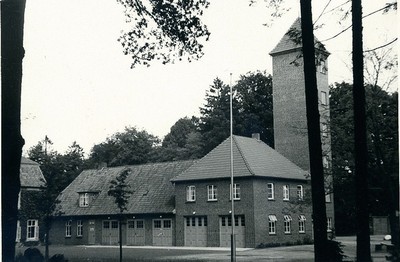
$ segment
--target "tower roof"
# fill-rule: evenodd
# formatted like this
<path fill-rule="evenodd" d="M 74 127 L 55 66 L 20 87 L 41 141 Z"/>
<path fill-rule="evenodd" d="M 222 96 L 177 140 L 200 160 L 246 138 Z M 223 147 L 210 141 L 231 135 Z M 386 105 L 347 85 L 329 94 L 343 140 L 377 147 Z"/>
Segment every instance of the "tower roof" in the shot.
<path fill-rule="evenodd" d="M 293 51 L 301 50 L 302 46 L 301 31 L 302 33 L 301 26 L 301 19 L 302 18 L 298 17 L 291 26 L 275 47 L 269 54 L 272 56 Z M 325 53 L 328 55 L 330 54 L 326 49 L 324 45 L 315 37 L 314 38 L 315 48 L 320 52 Z"/>

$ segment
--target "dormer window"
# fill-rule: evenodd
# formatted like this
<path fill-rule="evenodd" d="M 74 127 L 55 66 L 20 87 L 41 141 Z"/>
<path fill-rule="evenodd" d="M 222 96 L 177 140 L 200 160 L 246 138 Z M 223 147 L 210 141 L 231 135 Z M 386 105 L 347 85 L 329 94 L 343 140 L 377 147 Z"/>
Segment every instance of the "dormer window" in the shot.
<path fill-rule="evenodd" d="M 89 193 L 80 193 L 79 196 L 79 207 L 88 207 L 89 205 Z"/>

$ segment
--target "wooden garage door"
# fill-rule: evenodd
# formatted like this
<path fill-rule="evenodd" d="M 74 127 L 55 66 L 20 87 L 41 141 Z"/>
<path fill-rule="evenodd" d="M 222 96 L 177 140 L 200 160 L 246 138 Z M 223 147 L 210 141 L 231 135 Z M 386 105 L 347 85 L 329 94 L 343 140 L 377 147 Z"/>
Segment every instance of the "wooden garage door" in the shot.
<path fill-rule="evenodd" d="M 153 222 L 153 245 L 156 246 L 172 246 L 172 220 L 170 219 L 154 219 Z"/>
<path fill-rule="evenodd" d="M 105 220 L 104 222 L 103 220 L 102 231 L 102 244 L 105 245 L 117 245 L 119 241 L 119 224 L 117 220 Z"/>
<path fill-rule="evenodd" d="M 220 246 L 223 247 L 230 247 L 231 243 L 232 223 L 232 221 L 231 216 L 221 216 L 220 219 Z M 241 215 L 237 216 L 235 216 L 235 229 L 236 243 L 236 247 L 245 247 L 245 217 Z"/>
<path fill-rule="evenodd" d="M 137 245 L 135 246 L 145 245 L 145 233 L 144 220 L 128 220 L 127 223 L 127 245 Z"/>
<path fill-rule="evenodd" d="M 185 246 L 206 247 L 207 245 L 207 217 L 203 216 L 201 217 L 186 217 L 184 222 L 185 224 Z"/>

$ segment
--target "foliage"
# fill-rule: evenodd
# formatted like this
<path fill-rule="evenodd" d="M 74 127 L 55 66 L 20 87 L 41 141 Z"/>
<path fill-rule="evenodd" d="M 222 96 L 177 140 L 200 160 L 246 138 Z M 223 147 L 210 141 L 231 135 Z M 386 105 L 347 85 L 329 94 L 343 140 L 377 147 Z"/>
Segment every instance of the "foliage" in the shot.
<path fill-rule="evenodd" d="M 398 121 L 398 93 L 389 94 L 378 86 L 366 86 L 367 116 L 367 127 L 368 149 L 369 156 L 368 163 L 368 171 L 371 185 L 374 185 L 370 190 L 370 209 L 373 215 L 387 215 L 390 210 L 389 204 L 383 191 L 387 188 L 384 184 L 385 177 L 389 177 L 393 185 L 398 185 Z M 354 225 L 356 224 L 355 213 L 354 170 L 354 125 L 352 103 L 352 85 L 344 82 L 331 87 L 330 94 L 332 149 L 332 169 L 334 176 L 335 201 L 336 229 L 338 234 L 354 234 L 355 230 Z M 386 172 L 382 173 L 382 167 Z M 398 193 L 398 187 L 394 189 Z"/>
<path fill-rule="evenodd" d="M 329 252 L 326 257 L 330 259 L 328 261 L 334 262 L 343 261 L 347 256 L 344 254 L 343 249 L 344 245 L 337 241 L 331 240 L 327 240 L 327 252 Z"/>
<path fill-rule="evenodd" d="M 119 39 L 124 49 L 124 54 L 132 56 L 132 69 L 136 64 L 150 65 L 150 61 L 155 60 L 159 60 L 164 64 L 173 62 L 177 59 L 181 60 L 181 56 L 187 56 L 188 61 L 201 58 L 203 54 L 203 46 L 200 42 L 200 39 L 208 40 L 210 34 L 207 28 L 202 22 L 200 18 L 210 3 L 206 0 L 195 0 L 191 1 L 171 0 L 166 0 L 158 1 L 152 0 L 144 1 L 116 0 L 125 7 L 126 22 L 131 26 L 129 32 L 124 32 Z"/>
<path fill-rule="evenodd" d="M 250 72 L 245 75 L 241 75 L 240 79 L 236 85 L 232 88 L 234 94 L 232 99 L 233 121 L 233 133 L 237 135 L 249 136 L 253 133 L 260 133 L 262 140 L 273 147 L 273 129 L 272 100 L 272 77 L 264 72 Z M 206 94 L 206 103 L 200 109 L 200 120 L 199 127 L 204 143 L 204 153 L 207 153 L 214 148 L 229 136 L 230 124 L 230 89 L 228 85 L 224 84 L 222 80 L 216 77 Z"/>
<path fill-rule="evenodd" d="M 126 183 L 126 180 L 131 171 L 129 168 L 125 168 L 116 178 L 110 181 L 110 186 L 108 191 L 108 195 L 114 197 L 115 201 L 115 203 L 117 206 L 121 214 L 126 210 L 127 210 L 126 206 L 129 198 L 132 193 L 133 192 L 129 190 L 130 185 Z"/>
<path fill-rule="evenodd" d="M 159 139 L 157 137 L 150 134 L 144 130 L 140 131 L 133 127 L 125 127 L 124 132 L 118 132 L 107 138 L 106 141 L 96 145 L 92 148 L 89 160 L 93 166 L 105 163 L 109 166 L 134 165 L 150 162 L 154 156 L 156 147 L 159 143 Z"/>
<path fill-rule="evenodd" d="M 198 125 L 199 119 L 195 117 L 189 118 L 185 117 L 180 119 L 171 127 L 170 131 L 164 138 L 162 144 L 160 155 L 160 161 L 170 161 L 192 159 L 196 159 L 202 156 L 202 145 L 201 135 L 198 129 Z"/>

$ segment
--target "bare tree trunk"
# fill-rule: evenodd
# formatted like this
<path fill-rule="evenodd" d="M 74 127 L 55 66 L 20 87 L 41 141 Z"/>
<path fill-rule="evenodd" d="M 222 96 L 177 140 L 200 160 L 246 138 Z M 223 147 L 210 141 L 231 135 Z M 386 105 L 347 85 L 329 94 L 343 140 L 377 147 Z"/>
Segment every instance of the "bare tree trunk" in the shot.
<path fill-rule="evenodd" d="M 23 39 L 25 0 L 9 0 L 5 1 L 1 1 L 1 66 L 2 88 L 2 156 L 2 251 L 3 261 L 14 261 L 15 251 L 16 230 L 18 215 L 18 211 L 17 206 L 20 187 L 20 182 L 19 173 L 22 149 L 24 141 L 21 135 L 20 124 L 21 91 L 22 71 L 22 60 L 24 56 Z"/>
<path fill-rule="evenodd" d="M 366 111 L 365 107 L 366 103 L 363 72 L 364 68 L 363 63 L 362 13 L 361 0 L 352 0 L 352 16 L 353 52 L 352 56 L 353 64 L 353 90 L 354 112 L 355 155 L 355 170 L 356 204 L 356 209 L 357 225 L 356 229 L 357 237 L 357 261 L 371 261 L 369 226 L 368 194 L 367 151 L 366 122 Z"/>
<path fill-rule="evenodd" d="M 122 215 L 121 213 L 119 220 L 119 244 L 120 248 L 119 257 L 119 261 L 122 262 Z"/>
<path fill-rule="evenodd" d="M 327 239 L 327 222 L 325 198 L 325 189 L 322 156 L 322 148 L 320 128 L 320 116 L 318 106 L 318 93 L 316 75 L 315 54 L 313 28 L 311 2 L 311 0 L 301 0 L 302 46 L 303 50 L 306 103 L 308 134 L 309 148 L 312 197 L 314 232 L 315 261 L 327 261 L 330 259 L 326 257 Z"/>

